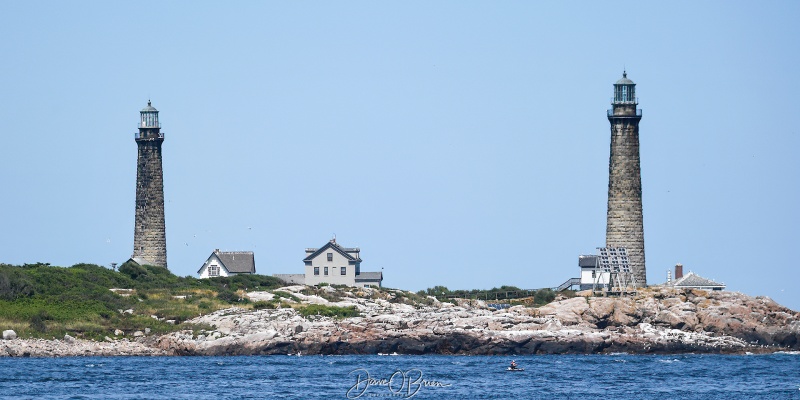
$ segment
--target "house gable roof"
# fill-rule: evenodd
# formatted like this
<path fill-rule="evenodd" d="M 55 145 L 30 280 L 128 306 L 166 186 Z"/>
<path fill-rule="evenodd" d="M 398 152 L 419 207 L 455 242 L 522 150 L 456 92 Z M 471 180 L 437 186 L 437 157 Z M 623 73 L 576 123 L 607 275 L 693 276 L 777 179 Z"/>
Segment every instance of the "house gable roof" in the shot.
<path fill-rule="evenodd" d="M 250 251 L 244 251 L 224 252 L 215 251 L 211 255 L 201 267 L 198 271 L 199 274 L 212 258 L 217 258 L 223 268 L 225 268 L 230 273 L 250 273 L 254 274 L 256 272 L 254 258 L 254 253 Z"/>
<path fill-rule="evenodd" d="M 140 256 L 135 256 L 137 257 L 132 257 L 127 261 L 130 261 L 135 263 L 141 266 L 148 265 L 153 265 L 153 263 Z"/>
<path fill-rule="evenodd" d="M 225 268 L 224 265 L 219 259 L 216 255 L 216 252 L 212 252 L 212 253 L 203 264 L 197 272 L 199 275 L 203 270 L 203 269 L 207 267 L 212 259 L 217 259 L 219 262 L 222 268 Z"/>
<path fill-rule="evenodd" d="M 701 277 L 693 272 L 690 272 L 678 279 L 673 283 L 673 287 L 720 287 L 724 288 L 725 285 L 706 278 Z"/>
<path fill-rule="evenodd" d="M 337 252 L 343 256 L 349 261 L 358 262 L 362 261 L 359 256 L 358 258 L 352 256 L 349 252 L 353 252 L 357 253 L 361 250 L 357 248 L 344 248 L 340 246 L 333 240 L 330 240 L 327 244 L 313 252 L 303 259 L 304 262 L 309 262 L 328 249 L 332 249 Z"/>

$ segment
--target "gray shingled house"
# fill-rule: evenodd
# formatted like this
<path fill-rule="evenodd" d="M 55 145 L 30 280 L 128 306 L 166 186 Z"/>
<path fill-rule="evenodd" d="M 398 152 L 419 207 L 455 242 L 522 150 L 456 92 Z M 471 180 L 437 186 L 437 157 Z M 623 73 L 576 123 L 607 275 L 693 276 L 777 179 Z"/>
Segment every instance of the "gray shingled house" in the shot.
<path fill-rule="evenodd" d="M 221 252 L 217 248 L 203 264 L 197 273 L 199 278 L 205 278 L 221 276 L 227 276 L 243 274 L 256 274 L 254 258 L 254 253 L 250 251 Z"/>
<path fill-rule="evenodd" d="M 690 272 L 685 275 L 683 273 L 683 265 L 679 263 L 675 265 L 674 280 L 668 275 L 668 280 L 664 286 L 685 289 L 719 290 L 726 289 L 726 284 L 716 282 L 710 279 L 705 278 L 698 275 L 693 272 Z"/>
<path fill-rule="evenodd" d="M 710 279 L 705 278 L 698 275 L 693 272 L 688 272 L 687 274 L 670 283 L 669 285 L 675 288 L 688 289 L 717 290 L 723 290 L 727 287 L 725 284 L 716 282 Z"/>
<path fill-rule="evenodd" d="M 338 244 L 334 238 L 320 248 L 309 248 L 305 250 L 306 256 L 303 260 L 305 267 L 305 274 L 278 274 L 272 275 L 291 284 L 317 285 L 324 283 L 335 285 L 344 285 L 354 287 L 381 286 L 383 276 L 381 271 L 373 272 L 361 271 L 360 248 L 347 248 Z"/>

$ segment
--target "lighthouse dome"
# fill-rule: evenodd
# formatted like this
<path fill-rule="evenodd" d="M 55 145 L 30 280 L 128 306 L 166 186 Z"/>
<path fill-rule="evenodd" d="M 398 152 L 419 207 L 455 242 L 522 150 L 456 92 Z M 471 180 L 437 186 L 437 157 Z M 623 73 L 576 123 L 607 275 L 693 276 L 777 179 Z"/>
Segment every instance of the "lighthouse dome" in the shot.
<path fill-rule="evenodd" d="M 623 72 L 623 77 L 617 81 L 616 81 L 615 85 L 633 85 L 634 83 L 633 81 L 627 78 L 627 76 L 626 72 Z"/>
<path fill-rule="evenodd" d="M 145 112 L 157 112 L 157 109 L 152 106 L 150 100 L 148 100 L 147 106 L 140 111 Z"/>

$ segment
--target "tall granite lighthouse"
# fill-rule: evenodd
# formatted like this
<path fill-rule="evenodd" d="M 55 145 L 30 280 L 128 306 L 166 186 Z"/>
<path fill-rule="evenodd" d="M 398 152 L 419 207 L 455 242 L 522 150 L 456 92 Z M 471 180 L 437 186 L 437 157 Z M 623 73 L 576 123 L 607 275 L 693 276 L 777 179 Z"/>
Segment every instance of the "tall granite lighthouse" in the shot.
<path fill-rule="evenodd" d="M 636 279 L 637 286 L 642 287 L 647 285 L 646 278 L 643 226 L 642 195 L 639 143 L 639 125 L 642 115 L 642 110 L 636 108 L 638 102 L 635 96 L 635 83 L 628 78 L 624 71 L 623 76 L 614 85 L 614 95 L 611 108 L 607 114 L 611 129 L 606 242 L 608 247 L 623 247 L 627 249 L 631 271 Z"/>
<path fill-rule="evenodd" d="M 140 111 L 141 118 L 135 139 L 138 148 L 135 223 L 133 259 L 140 264 L 144 264 L 167 267 L 162 161 L 162 144 L 164 140 L 164 134 L 160 132 L 160 124 L 158 118 L 158 110 L 154 108 L 149 100 L 146 107 Z"/>

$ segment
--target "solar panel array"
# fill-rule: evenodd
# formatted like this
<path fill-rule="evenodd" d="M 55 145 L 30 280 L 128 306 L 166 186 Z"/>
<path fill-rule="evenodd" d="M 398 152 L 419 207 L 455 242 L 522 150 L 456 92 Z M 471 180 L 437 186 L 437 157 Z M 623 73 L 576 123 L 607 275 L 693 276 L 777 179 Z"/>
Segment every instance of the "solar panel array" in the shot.
<path fill-rule="evenodd" d="M 599 253 L 598 262 L 600 269 L 604 272 L 622 272 L 629 273 L 631 272 L 629 259 L 627 253 L 627 249 L 624 247 L 606 247 L 604 248 L 598 248 Z"/>

